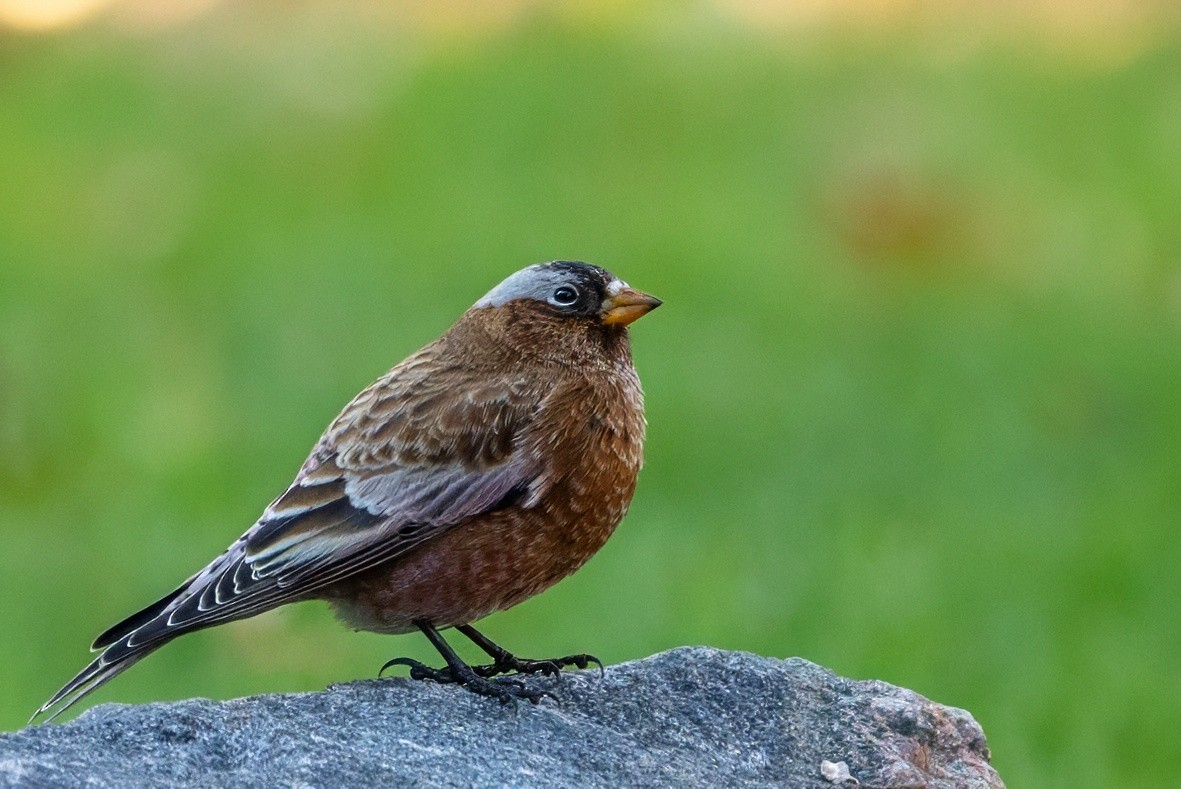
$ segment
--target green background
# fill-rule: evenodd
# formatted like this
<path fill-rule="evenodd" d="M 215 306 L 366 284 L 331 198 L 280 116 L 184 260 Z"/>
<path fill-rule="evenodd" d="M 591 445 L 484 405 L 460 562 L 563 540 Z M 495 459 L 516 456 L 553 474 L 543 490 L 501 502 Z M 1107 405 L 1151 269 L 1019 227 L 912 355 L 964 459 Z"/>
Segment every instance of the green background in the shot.
<path fill-rule="evenodd" d="M 1166 786 L 1181 763 L 1181 541 L 1181 28 L 1166 17 L 1082 27 L 1075 18 L 979 20 L 971 9 L 860 20 L 839 14 L 795 25 L 706 4 L 514 6 L 486 15 L 315 4 L 217 6 L 180 25 L 134 26 L 127 11 L 48 32 L 0 30 L 0 729 L 15 729 L 87 660 L 86 646 L 100 630 L 171 589 L 241 533 L 289 481 L 324 426 L 359 388 L 434 336 L 503 276 L 528 263 L 562 257 L 597 262 L 667 302 L 632 331 L 650 419 L 647 463 L 629 518 L 588 567 L 546 594 L 484 622 L 489 635 L 525 656 L 589 651 L 612 663 L 688 643 L 807 658 L 852 677 L 884 679 L 973 712 L 988 734 L 997 769 L 1012 787 Z M 424 638 L 349 634 L 315 603 L 182 638 L 104 688 L 86 704 L 305 690 L 365 676 L 396 654 L 435 660 Z"/>

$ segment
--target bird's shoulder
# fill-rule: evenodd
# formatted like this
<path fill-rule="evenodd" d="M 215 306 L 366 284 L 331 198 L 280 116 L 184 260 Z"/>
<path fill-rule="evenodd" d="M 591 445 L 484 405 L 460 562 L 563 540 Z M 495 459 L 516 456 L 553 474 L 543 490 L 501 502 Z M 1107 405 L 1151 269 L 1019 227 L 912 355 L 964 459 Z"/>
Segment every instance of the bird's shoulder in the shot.
<path fill-rule="evenodd" d="M 526 368 L 496 370 L 442 354 L 436 346 L 427 346 L 365 388 L 346 406 L 325 432 L 318 447 L 319 453 L 331 453 L 340 467 L 358 472 L 392 465 L 405 467 L 455 462 L 473 468 L 495 465 L 505 460 L 512 451 L 512 436 L 528 421 L 545 396 L 546 385 Z"/>

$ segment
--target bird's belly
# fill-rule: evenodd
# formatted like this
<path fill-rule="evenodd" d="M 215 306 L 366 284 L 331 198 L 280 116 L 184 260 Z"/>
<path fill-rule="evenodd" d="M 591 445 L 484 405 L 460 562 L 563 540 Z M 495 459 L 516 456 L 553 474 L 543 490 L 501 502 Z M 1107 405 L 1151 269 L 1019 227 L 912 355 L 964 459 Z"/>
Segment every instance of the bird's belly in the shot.
<path fill-rule="evenodd" d="M 439 628 L 472 622 L 497 611 L 511 607 L 544 590 L 581 567 L 606 542 L 625 513 L 635 482 L 634 471 L 619 491 L 581 512 L 572 511 L 573 499 L 561 497 L 567 491 L 553 490 L 546 500 L 563 502 L 559 507 L 522 508 L 515 506 L 479 516 L 448 530 L 395 559 L 336 584 L 323 593 L 343 621 L 357 629 L 388 633 L 411 632 L 416 620 L 425 620 Z"/>

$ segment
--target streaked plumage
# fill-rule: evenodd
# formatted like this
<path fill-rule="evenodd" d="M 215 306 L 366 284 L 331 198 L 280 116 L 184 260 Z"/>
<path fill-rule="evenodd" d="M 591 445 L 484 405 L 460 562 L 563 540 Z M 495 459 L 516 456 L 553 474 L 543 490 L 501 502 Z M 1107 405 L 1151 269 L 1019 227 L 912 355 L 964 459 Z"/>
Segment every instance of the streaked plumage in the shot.
<path fill-rule="evenodd" d="M 431 670 L 412 662 L 412 675 L 459 682 L 483 694 L 538 700 L 540 693 L 519 691 L 519 681 L 474 679 L 434 631 L 455 625 L 497 659 L 496 665 L 476 669 L 481 678 L 513 668 L 551 673 L 563 664 L 585 665 L 588 655 L 551 661 L 517 661 L 468 627 L 473 621 L 536 594 L 580 567 L 608 538 L 628 508 L 642 459 L 644 425 L 641 389 L 632 361 L 625 326 L 660 303 L 630 288 L 605 270 L 579 263 L 557 262 L 529 267 L 509 277 L 466 312 L 443 336 L 412 355 L 355 397 L 324 433 L 289 489 L 268 506 L 259 520 L 220 556 L 169 595 L 102 633 L 92 645 L 103 652 L 37 712 L 60 711 L 176 636 L 302 600 L 327 599 L 345 621 L 356 628 L 396 634 L 422 628 L 448 660 L 449 669 Z"/>

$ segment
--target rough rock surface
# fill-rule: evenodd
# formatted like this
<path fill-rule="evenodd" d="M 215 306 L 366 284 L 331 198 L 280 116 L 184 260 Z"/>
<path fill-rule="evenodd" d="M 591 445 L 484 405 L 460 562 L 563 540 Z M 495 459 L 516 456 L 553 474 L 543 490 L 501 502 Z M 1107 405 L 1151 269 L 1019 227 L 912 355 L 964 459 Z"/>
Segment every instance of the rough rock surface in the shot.
<path fill-rule="evenodd" d="M 89 710 L 69 724 L 32 727 L 0 737 L 0 786 L 425 786 L 725 786 L 974 788 L 1003 787 L 991 765 L 983 732 L 968 712 L 935 704 L 913 692 L 878 681 L 849 681 L 802 659 L 779 660 L 706 648 L 680 648 L 639 661 L 608 667 L 603 678 L 594 670 L 565 675 L 556 691 L 562 702 L 506 706 L 455 687 L 400 679 L 358 681 L 307 694 L 268 695 L 218 702 L 201 699 L 134 706 L 107 704 Z M 553 685 L 554 679 L 532 678 L 529 682 Z"/>

